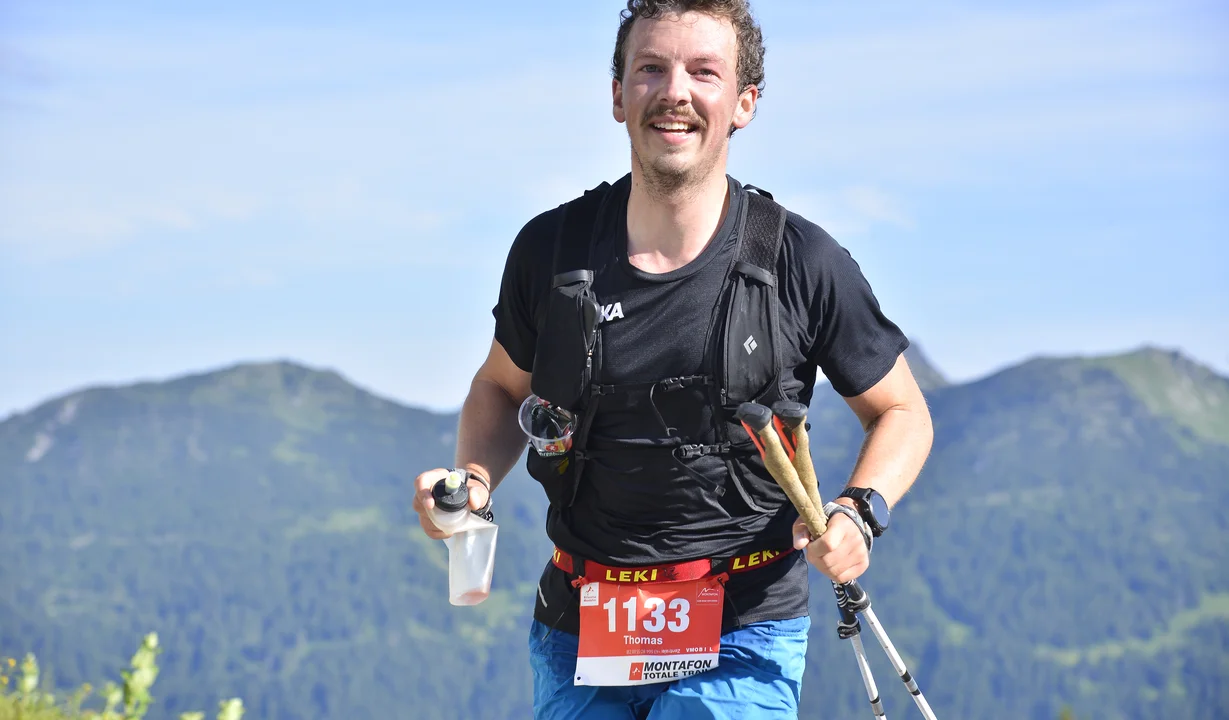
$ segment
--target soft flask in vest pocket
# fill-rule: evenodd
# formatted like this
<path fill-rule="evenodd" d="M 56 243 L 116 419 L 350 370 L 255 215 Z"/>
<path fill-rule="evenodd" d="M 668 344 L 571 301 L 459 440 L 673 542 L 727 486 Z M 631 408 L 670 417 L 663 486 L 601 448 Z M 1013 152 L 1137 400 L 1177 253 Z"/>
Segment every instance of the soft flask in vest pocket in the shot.
<path fill-rule="evenodd" d="M 592 376 L 593 351 L 595 346 L 600 309 L 591 289 L 592 272 L 582 270 L 563 273 L 556 276 L 547 302 L 545 314 L 540 330 L 541 336 L 551 347 L 551 352 L 536 354 L 532 371 L 531 389 L 534 394 L 557 407 L 574 412 L 579 408 L 588 390 Z"/>

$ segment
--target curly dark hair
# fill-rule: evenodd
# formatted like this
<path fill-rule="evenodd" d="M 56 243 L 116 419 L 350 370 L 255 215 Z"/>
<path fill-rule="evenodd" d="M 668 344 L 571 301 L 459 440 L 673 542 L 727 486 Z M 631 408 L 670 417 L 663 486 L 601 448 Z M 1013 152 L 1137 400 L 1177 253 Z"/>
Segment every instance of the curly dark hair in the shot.
<path fill-rule="evenodd" d="M 738 47 L 737 68 L 740 92 L 754 85 L 762 96 L 764 88 L 764 59 L 765 51 L 761 29 L 753 17 L 748 0 L 628 0 L 626 10 L 620 12 L 621 22 L 618 30 L 611 70 L 614 78 L 622 80 L 625 67 L 625 46 L 633 24 L 637 18 L 657 19 L 668 13 L 682 13 L 694 11 L 729 20 L 735 28 Z"/>

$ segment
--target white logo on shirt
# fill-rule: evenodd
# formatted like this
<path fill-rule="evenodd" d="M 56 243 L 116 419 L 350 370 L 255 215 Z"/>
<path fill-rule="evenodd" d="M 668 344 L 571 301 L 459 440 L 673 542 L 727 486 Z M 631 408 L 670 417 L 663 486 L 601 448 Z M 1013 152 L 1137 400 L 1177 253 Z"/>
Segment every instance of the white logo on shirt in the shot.
<path fill-rule="evenodd" d="M 755 349 L 757 349 L 758 345 L 752 335 L 747 338 L 743 345 L 748 355 L 752 354 Z"/>
<path fill-rule="evenodd" d="M 604 305 L 602 308 L 602 321 L 605 322 L 624 318 L 623 310 L 621 306 L 621 302 L 617 302 L 611 305 Z"/>

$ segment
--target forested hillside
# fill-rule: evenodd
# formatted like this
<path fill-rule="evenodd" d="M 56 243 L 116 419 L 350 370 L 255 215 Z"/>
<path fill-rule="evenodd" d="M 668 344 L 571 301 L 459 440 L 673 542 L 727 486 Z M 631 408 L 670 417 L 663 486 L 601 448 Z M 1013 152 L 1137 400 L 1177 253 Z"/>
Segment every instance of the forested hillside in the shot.
<path fill-rule="evenodd" d="M 496 496 L 500 531 L 494 596 L 478 607 L 454 608 L 446 602 L 445 548 L 421 535 L 409 504 L 411 480 L 422 469 L 450 463 L 456 418 L 403 407 L 356 388 L 336 373 L 278 363 L 238 366 L 164 382 L 73 392 L 0 423 L 0 656 L 34 652 L 60 687 L 113 676 L 137 636 L 156 630 L 165 649 L 151 720 L 214 705 L 218 697 L 242 697 L 249 718 L 524 718 L 531 694 L 524 642 L 534 583 L 548 553 L 542 491 L 518 468 Z M 937 435 L 932 457 L 914 490 L 896 509 L 893 529 L 878 543 L 865 584 L 887 629 L 941 718 L 1056 718 L 1065 703 L 1081 718 L 1225 717 L 1229 702 L 1229 560 L 1224 508 L 1229 500 L 1229 381 L 1177 354 L 1143 350 L 1114 358 L 1035 359 L 973 383 L 949 384 L 932 368 L 925 375 Z M 813 573 L 813 629 L 803 717 L 870 716 L 850 648 L 836 638 L 831 587 Z M 860 429 L 842 400 L 824 386 L 813 403 L 813 448 L 825 497 L 836 494 L 857 453 Z M 868 649 L 890 717 L 913 717 L 912 702 L 867 632 Z"/>

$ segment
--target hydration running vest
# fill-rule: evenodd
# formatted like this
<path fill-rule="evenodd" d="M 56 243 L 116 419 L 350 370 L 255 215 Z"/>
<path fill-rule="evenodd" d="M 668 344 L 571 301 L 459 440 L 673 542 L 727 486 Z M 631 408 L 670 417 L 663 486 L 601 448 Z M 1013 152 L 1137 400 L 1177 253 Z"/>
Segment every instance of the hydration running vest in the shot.
<path fill-rule="evenodd" d="M 651 382 L 614 385 L 602 383 L 603 354 L 599 326 L 602 303 L 593 290 L 593 254 L 611 185 L 605 182 L 563 206 L 564 216 L 554 247 L 552 283 L 547 301 L 537 317 L 537 336 L 531 384 L 531 392 L 577 416 L 571 450 L 563 455 L 541 456 L 530 446 L 526 469 L 544 488 L 551 503 L 563 511 L 572 506 L 587 461 L 628 450 L 669 452 L 678 466 L 707 491 L 724 494 L 730 481 L 753 512 L 773 512 L 789 500 L 766 471 L 751 439 L 733 414 L 743 402 L 752 401 L 770 406 L 778 400 L 795 400 L 803 384 L 783 370 L 776 269 L 787 213 L 767 192 L 749 185 L 737 219 L 737 248 L 718 300 L 718 332 L 711 332 L 703 365 L 707 374 L 664 378 Z M 661 425 L 666 438 L 592 438 L 589 432 L 603 399 L 614 393 L 647 392 L 652 415 L 644 421 Z M 714 422 L 698 437 L 684 437 L 666 423 L 653 401 L 657 393 L 668 393 L 685 388 L 704 388 Z M 722 456 L 727 472 L 719 479 L 708 478 L 687 465 L 689 460 L 708 455 Z"/>

